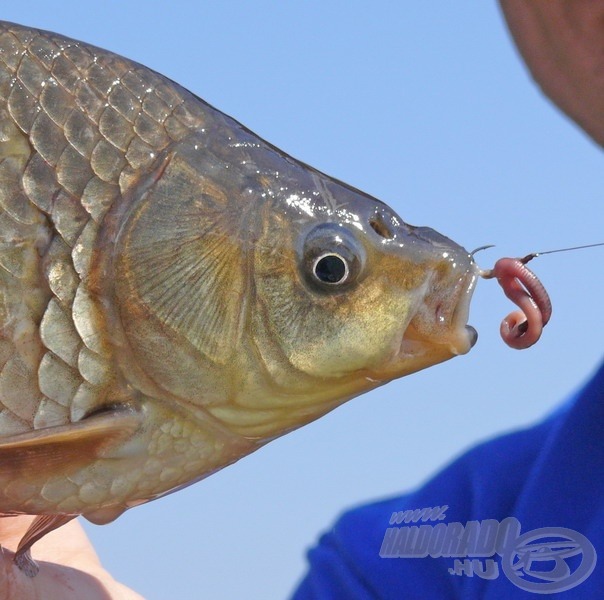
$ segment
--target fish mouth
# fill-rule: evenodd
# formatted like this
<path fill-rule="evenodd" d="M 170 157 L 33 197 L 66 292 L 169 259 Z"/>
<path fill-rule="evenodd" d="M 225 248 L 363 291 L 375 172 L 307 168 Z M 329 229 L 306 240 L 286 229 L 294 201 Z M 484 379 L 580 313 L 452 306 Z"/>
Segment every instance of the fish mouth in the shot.
<path fill-rule="evenodd" d="M 471 299 L 478 279 L 478 270 L 472 259 L 466 254 L 469 258 L 462 273 L 435 283 L 433 279 L 426 284 L 427 291 L 419 307 L 403 333 L 398 355 L 399 359 L 418 359 L 423 355 L 428 361 L 431 356 L 436 363 L 454 356 L 465 354 L 476 344 L 478 337 L 476 329 L 468 324 Z"/>
<path fill-rule="evenodd" d="M 401 315 L 401 321 L 389 347 L 386 360 L 371 369 L 373 379 L 384 380 L 401 377 L 445 361 L 455 356 L 467 354 L 477 342 L 478 335 L 476 329 L 468 324 L 470 304 L 480 273 L 470 253 L 448 238 L 428 228 L 413 228 L 411 240 L 403 248 L 406 252 L 406 258 L 417 265 L 417 269 L 424 276 L 414 289 L 405 288 L 402 292 L 409 297 L 409 302 Z"/>
<path fill-rule="evenodd" d="M 422 298 L 404 336 L 409 339 L 419 338 L 429 345 L 446 347 L 452 356 L 465 354 L 475 345 L 478 335 L 476 330 L 468 324 L 470 304 L 480 273 L 471 253 L 447 237 L 427 227 L 412 227 L 413 234 L 432 248 L 434 262 L 426 281 Z"/>
<path fill-rule="evenodd" d="M 450 322 L 450 326 L 455 342 L 451 347 L 452 351 L 456 354 L 466 354 L 476 343 L 478 338 L 478 334 L 475 328 L 468 324 L 471 300 L 479 277 L 478 269 L 470 256 L 470 261 L 466 274 L 461 278 L 457 287 L 456 299 L 454 303 Z"/>

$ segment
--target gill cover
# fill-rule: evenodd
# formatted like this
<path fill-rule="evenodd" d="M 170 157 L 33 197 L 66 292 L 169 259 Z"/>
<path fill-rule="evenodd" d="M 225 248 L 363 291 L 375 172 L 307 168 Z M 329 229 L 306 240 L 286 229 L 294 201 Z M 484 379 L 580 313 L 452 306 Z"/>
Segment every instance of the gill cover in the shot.
<path fill-rule="evenodd" d="M 241 241 L 242 212 L 236 201 L 237 197 L 219 177 L 225 166 L 194 142 L 180 145 L 161 159 L 156 170 L 134 190 L 119 211 L 120 224 L 113 255 L 113 266 L 115 274 L 115 295 L 120 324 L 134 352 L 138 354 L 139 364 L 159 367 L 157 357 L 173 366 L 199 361 L 206 366 L 227 364 L 236 350 L 241 333 L 246 282 L 244 263 L 245 246 Z M 167 371 L 163 361 L 159 372 Z"/>

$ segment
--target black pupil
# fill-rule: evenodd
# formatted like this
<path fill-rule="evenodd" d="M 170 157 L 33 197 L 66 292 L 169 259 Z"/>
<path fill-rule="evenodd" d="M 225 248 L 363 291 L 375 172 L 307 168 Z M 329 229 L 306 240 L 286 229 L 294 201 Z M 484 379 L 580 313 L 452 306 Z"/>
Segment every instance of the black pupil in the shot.
<path fill-rule="evenodd" d="M 323 282 L 332 284 L 341 282 L 346 277 L 346 266 L 343 259 L 336 255 L 327 255 L 318 260 L 315 266 L 315 274 L 318 279 Z"/>

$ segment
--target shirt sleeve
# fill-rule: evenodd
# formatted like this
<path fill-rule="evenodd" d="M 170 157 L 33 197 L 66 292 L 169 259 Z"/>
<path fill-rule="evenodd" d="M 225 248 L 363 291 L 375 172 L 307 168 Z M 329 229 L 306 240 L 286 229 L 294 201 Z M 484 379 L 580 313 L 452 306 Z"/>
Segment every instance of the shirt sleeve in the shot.
<path fill-rule="evenodd" d="M 308 557 L 310 569 L 294 594 L 291 600 L 338 600 L 342 598 L 349 598 L 353 600 L 363 600 L 375 597 L 363 582 L 359 573 L 355 572 L 354 565 L 350 564 L 341 553 L 331 532 L 322 536 L 317 546 L 308 552 Z"/>
<path fill-rule="evenodd" d="M 343 514 L 308 554 L 309 568 L 291 600 L 376 600 L 457 600 L 478 597 L 468 593 L 468 584 L 476 591 L 485 583 L 452 574 L 454 559 L 450 557 L 400 557 L 385 549 L 387 531 L 398 526 L 434 527 L 440 523 L 464 524 L 485 519 L 502 521 L 511 516 L 527 482 L 531 480 L 537 460 L 553 430 L 557 428 L 566 411 L 559 411 L 543 422 L 531 428 L 505 435 L 478 446 L 461 456 L 416 491 L 354 508 Z M 396 514 L 406 516 L 404 522 L 396 522 Z"/>

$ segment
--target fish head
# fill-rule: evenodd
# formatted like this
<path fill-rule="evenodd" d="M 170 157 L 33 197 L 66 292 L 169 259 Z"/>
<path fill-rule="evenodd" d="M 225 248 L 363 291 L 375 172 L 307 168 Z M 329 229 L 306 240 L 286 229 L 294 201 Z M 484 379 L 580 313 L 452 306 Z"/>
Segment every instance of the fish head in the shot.
<path fill-rule="evenodd" d="M 198 134 L 167 153 L 154 174 L 138 184 L 114 219 L 113 287 L 109 295 L 116 303 L 116 318 L 128 348 L 137 365 L 126 369 L 128 376 L 144 370 L 144 381 L 187 403 L 202 405 L 227 426 L 251 436 L 270 437 L 316 418 L 347 399 L 382 384 L 469 351 L 477 336 L 467 324 L 469 304 L 476 280 L 475 266 L 468 251 L 429 228 L 409 226 L 384 203 L 294 160 L 232 122 L 223 123 L 208 135 Z"/>
<path fill-rule="evenodd" d="M 256 315 L 253 330 L 262 334 L 255 337 L 275 340 L 289 366 L 314 379 L 314 388 L 320 380 L 328 385 L 338 378 L 349 383 L 355 380 L 361 386 L 386 382 L 467 352 L 476 342 L 476 331 L 467 324 L 470 300 L 476 283 L 476 269 L 471 256 L 465 249 L 430 228 L 409 226 L 384 203 L 313 170 L 290 180 L 282 173 L 272 183 L 275 199 L 264 214 L 264 224 L 255 252 Z"/>

